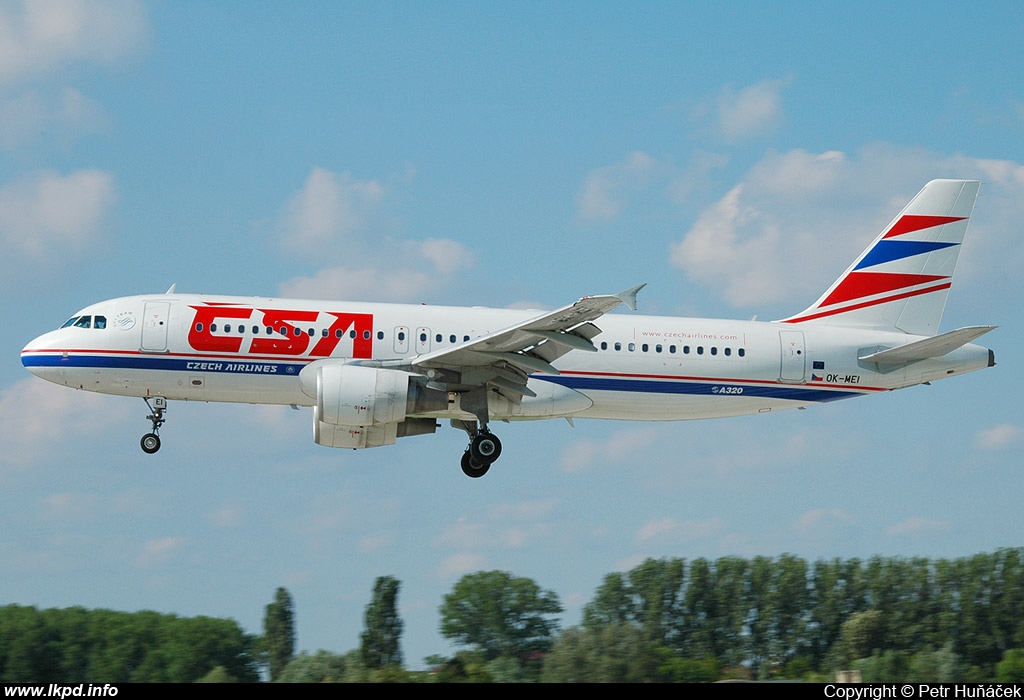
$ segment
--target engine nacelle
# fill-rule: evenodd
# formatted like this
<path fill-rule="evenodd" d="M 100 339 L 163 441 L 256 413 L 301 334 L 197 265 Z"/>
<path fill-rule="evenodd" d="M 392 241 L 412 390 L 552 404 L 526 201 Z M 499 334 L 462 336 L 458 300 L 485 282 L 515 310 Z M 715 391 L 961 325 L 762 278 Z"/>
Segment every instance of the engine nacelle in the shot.
<path fill-rule="evenodd" d="M 316 399 L 313 418 L 315 441 L 321 445 L 356 449 L 394 444 L 398 437 L 434 433 L 437 422 L 432 418 L 407 418 L 407 415 L 419 412 L 443 410 L 447 407 L 447 394 L 426 389 L 410 382 L 410 376 L 407 372 L 331 362 L 322 362 L 308 365 L 300 374 L 303 392 Z"/>
<path fill-rule="evenodd" d="M 367 426 L 401 422 L 405 419 L 410 375 L 406 372 L 343 364 L 326 363 L 310 368 L 315 370 L 315 391 L 318 420 L 332 425 L 349 426 Z M 307 380 L 300 374 L 305 392 Z"/>

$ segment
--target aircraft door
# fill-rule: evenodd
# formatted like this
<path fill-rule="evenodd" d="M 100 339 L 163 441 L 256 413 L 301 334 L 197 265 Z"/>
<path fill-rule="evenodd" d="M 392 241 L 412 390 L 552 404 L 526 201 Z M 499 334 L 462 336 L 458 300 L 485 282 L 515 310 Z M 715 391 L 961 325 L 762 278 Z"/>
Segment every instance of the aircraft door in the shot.
<path fill-rule="evenodd" d="M 141 351 L 158 353 L 167 352 L 168 327 L 170 302 L 145 302 L 142 330 Z"/>
<path fill-rule="evenodd" d="M 425 327 L 421 327 L 416 329 L 416 351 L 419 355 L 430 351 L 431 344 L 430 337 L 430 329 Z"/>
<path fill-rule="evenodd" d="M 409 331 L 408 327 L 400 326 L 394 328 L 394 352 L 398 354 L 404 354 L 409 350 L 410 344 Z"/>
<path fill-rule="evenodd" d="M 801 383 L 805 382 L 806 358 L 806 352 L 803 331 L 780 331 L 781 355 L 780 381 L 790 383 Z"/>

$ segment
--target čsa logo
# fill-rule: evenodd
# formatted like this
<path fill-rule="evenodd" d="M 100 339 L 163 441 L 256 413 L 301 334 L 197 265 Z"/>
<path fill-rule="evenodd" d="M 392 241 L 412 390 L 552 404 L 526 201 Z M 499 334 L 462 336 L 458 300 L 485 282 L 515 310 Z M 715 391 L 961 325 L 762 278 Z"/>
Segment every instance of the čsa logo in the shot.
<path fill-rule="evenodd" d="M 205 306 L 192 306 L 196 313 L 188 337 L 188 343 L 195 350 L 208 352 L 241 353 L 244 344 L 248 343 L 246 353 L 289 356 L 330 357 L 343 338 L 351 338 L 353 345 L 352 357 L 369 359 L 372 355 L 373 314 L 338 312 L 322 312 L 333 319 L 329 326 L 318 325 L 319 332 L 314 332 L 314 326 L 322 313 L 318 311 L 270 309 L 258 309 L 227 305 L 210 305 Z M 227 329 L 233 325 L 246 329 L 249 324 L 255 328 L 252 334 L 241 332 L 232 334 Z"/>

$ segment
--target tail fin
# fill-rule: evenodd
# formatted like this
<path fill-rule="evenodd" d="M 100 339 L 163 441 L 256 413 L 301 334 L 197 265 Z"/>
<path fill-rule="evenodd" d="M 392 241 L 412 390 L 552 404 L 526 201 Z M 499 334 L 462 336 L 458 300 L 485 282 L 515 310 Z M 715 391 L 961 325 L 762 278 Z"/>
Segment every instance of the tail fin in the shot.
<path fill-rule="evenodd" d="M 900 331 L 917 335 L 933 335 L 937 332 L 962 243 L 981 183 L 974 180 L 933 180 L 927 184 L 846 271 L 815 303 L 799 314 L 783 320 L 787 323 L 805 323 Z"/>

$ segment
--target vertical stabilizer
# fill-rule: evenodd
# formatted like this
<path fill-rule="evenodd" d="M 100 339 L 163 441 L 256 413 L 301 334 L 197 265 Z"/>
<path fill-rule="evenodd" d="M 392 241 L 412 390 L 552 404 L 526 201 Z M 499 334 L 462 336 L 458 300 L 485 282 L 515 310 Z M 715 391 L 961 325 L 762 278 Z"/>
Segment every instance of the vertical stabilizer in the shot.
<path fill-rule="evenodd" d="M 787 323 L 807 323 L 884 330 L 896 330 L 917 335 L 933 335 L 937 333 L 961 247 L 981 182 L 973 180 L 933 180 L 927 184 L 832 286 L 812 305 L 802 312 L 783 321 Z"/>

